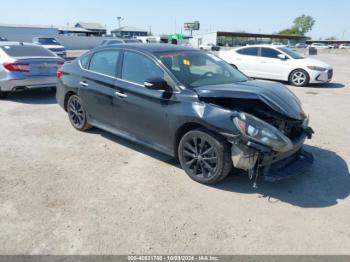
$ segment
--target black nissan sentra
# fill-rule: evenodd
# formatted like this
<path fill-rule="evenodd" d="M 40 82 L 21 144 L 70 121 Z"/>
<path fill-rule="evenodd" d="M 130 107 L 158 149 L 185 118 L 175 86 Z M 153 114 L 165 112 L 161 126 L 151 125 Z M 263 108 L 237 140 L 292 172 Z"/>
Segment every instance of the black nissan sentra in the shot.
<path fill-rule="evenodd" d="M 74 128 L 83 131 L 93 127 L 101 128 L 117 135 L 178 158 L 183 169 L 193 180 L 206 184 L 214 184 L 225 178 L 232 169 L 243 170 L 256 183 L 257 177 L 262 176 L 271 181 L 277 180 L 302 173 L 313 161 L 313 156 L 302 149 L 306 138 L 311 138 L 313 131 L 308 124 L 308 118 L 304 112 L 297 97 L 282 84 L 251 79 L 216 56 L 199 50 L 186 47 L 162 44 L 121 44 L 97 48 L 70 63 L 65 64 L 58 72 L 57 99 L 60 105 L 67 111 L 69 119 Z"/>

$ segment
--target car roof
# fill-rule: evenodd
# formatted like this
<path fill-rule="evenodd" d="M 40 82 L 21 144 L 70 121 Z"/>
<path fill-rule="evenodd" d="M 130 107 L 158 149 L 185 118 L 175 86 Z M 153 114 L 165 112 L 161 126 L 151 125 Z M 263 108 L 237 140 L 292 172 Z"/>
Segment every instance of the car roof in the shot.
<path fill-rule="evenodd" d="M 140 43 L 126 43 L 124 44 L 120 44 L 105 46 L 97 47 L 94 51 L 106 49 L 112 49 L 117 47 L 123 49 L 128 49 L 135 50 L 152 53 L 160 52 L 164 52 L 185 51 L 191 51 L 198 50 L 193 48 L 189 47 L 175 45 L 169 44 L 154 44 L 146 43 L 148 44 Z"/>
<path fill-rule="evenodd" d="M 13 42 L 15 41 L 3 41 L 5 42 L 0 42 L 0 46 L 7 46 L 22 45 L 35 45 L 31 43 Z"/>

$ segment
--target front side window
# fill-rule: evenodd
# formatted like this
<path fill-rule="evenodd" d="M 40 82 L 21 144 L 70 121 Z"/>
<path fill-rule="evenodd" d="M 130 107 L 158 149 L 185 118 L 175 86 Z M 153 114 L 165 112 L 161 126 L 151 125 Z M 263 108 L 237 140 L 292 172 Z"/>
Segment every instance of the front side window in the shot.
<path fill-rule="evenodd" d="M 237 53 L 241 54 L 242 55 L 254 56 L 258 56 L 258 48 L 254 47 L 247 47 L 249 48 L 244 48 L 237 51 Z"/>
<path fill-rule="evenodd" d="M 190 88 L 193 88 L 206 85 L 214 85 L 229 84 L 231 83 L 247 81 L 248 78 L 221 59 L 211 54 L 197 51 L 179 51 L 177 52 L 164 52 L 156 53 L 157 56 L 161 61 L 181 83 Z"/>
<path fill-rule="evenodd" d="M 273 49 L 269 48 L 261 48 L 261 56 L 267 58 L 278 58 L 278 55 L 281 54 L 281 53 Z"/>
<path fill-rule="evenodd" d="M 117 76 L 116 75 L 118 58 L 120 52 L 116 50 L 111 50 L 107 51 L 103 51 L 95 53 L 91 59 L 90 63 L 89 70 L 92 71 L 106 75 L 113 77 Z"/>
<path fill-rule="evenodd" d="M 152 60 L 140 54 L 135 53 L 126 51 L 124 54 L 123 64 L 122 71 L 122 79 L 135 83 L 143 85 L 145 81 L 151 78 L 164 78 L 164 73 L 159 66 L 155 64 Z"/>

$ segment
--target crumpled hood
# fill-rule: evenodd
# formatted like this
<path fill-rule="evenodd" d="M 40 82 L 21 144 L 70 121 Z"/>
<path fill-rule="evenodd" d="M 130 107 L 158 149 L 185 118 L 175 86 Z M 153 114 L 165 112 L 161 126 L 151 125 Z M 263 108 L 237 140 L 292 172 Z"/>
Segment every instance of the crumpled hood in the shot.
<path fill-rule="evenodd" d="M 230 98 L 249 99 L 259 99 L 277 112 L 294 119 L 298 120 L 302 120 L 305 118 L 305 114 L 302 109 L 300 101 L 287 87 L 279 83 L 260 80 L 250 80 L 250 81 L 219 85 L 214 85 L 198 87 L 194 89 L 197 93 L 199 97 L 225 98 L 232 97 Z"/>

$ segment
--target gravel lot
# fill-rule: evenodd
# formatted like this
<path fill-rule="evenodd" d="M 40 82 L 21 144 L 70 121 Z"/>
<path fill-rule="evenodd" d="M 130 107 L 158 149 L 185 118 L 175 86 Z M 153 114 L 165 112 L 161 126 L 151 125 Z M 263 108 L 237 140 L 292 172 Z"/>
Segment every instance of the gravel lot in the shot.
<path fill-rule="evenodd" d="M 312 170 L 303 176 L 276 183 L 260 182 L 258 190 L 252 189 L 252 183 L 244 175 L 232 175 L 219 185 L 212 187 L 201 185 L 190 180 L 173 159 L 96 129 L 83 133 L 73 130 L 65 113 L 56 103 L 54 93 L 47 91 L 35 91 L 13 94 L 6 101 L 0 101 L 0 254 L 169 254 L 234 254 L 350 254 L 350 177 L 348 167 L 350 160 L 350 80 L 349 67 L 350 55 L 322 54 L 317 57 L 335 66 L 335 80 L 330 84 L 308 88 L 290 88 L 301 98 L 305 111 L 311 115 L 311 124 L 316 132 L 314 139 L 308 142 L 308 149 L 314 153 L 316 160 Z"/>

